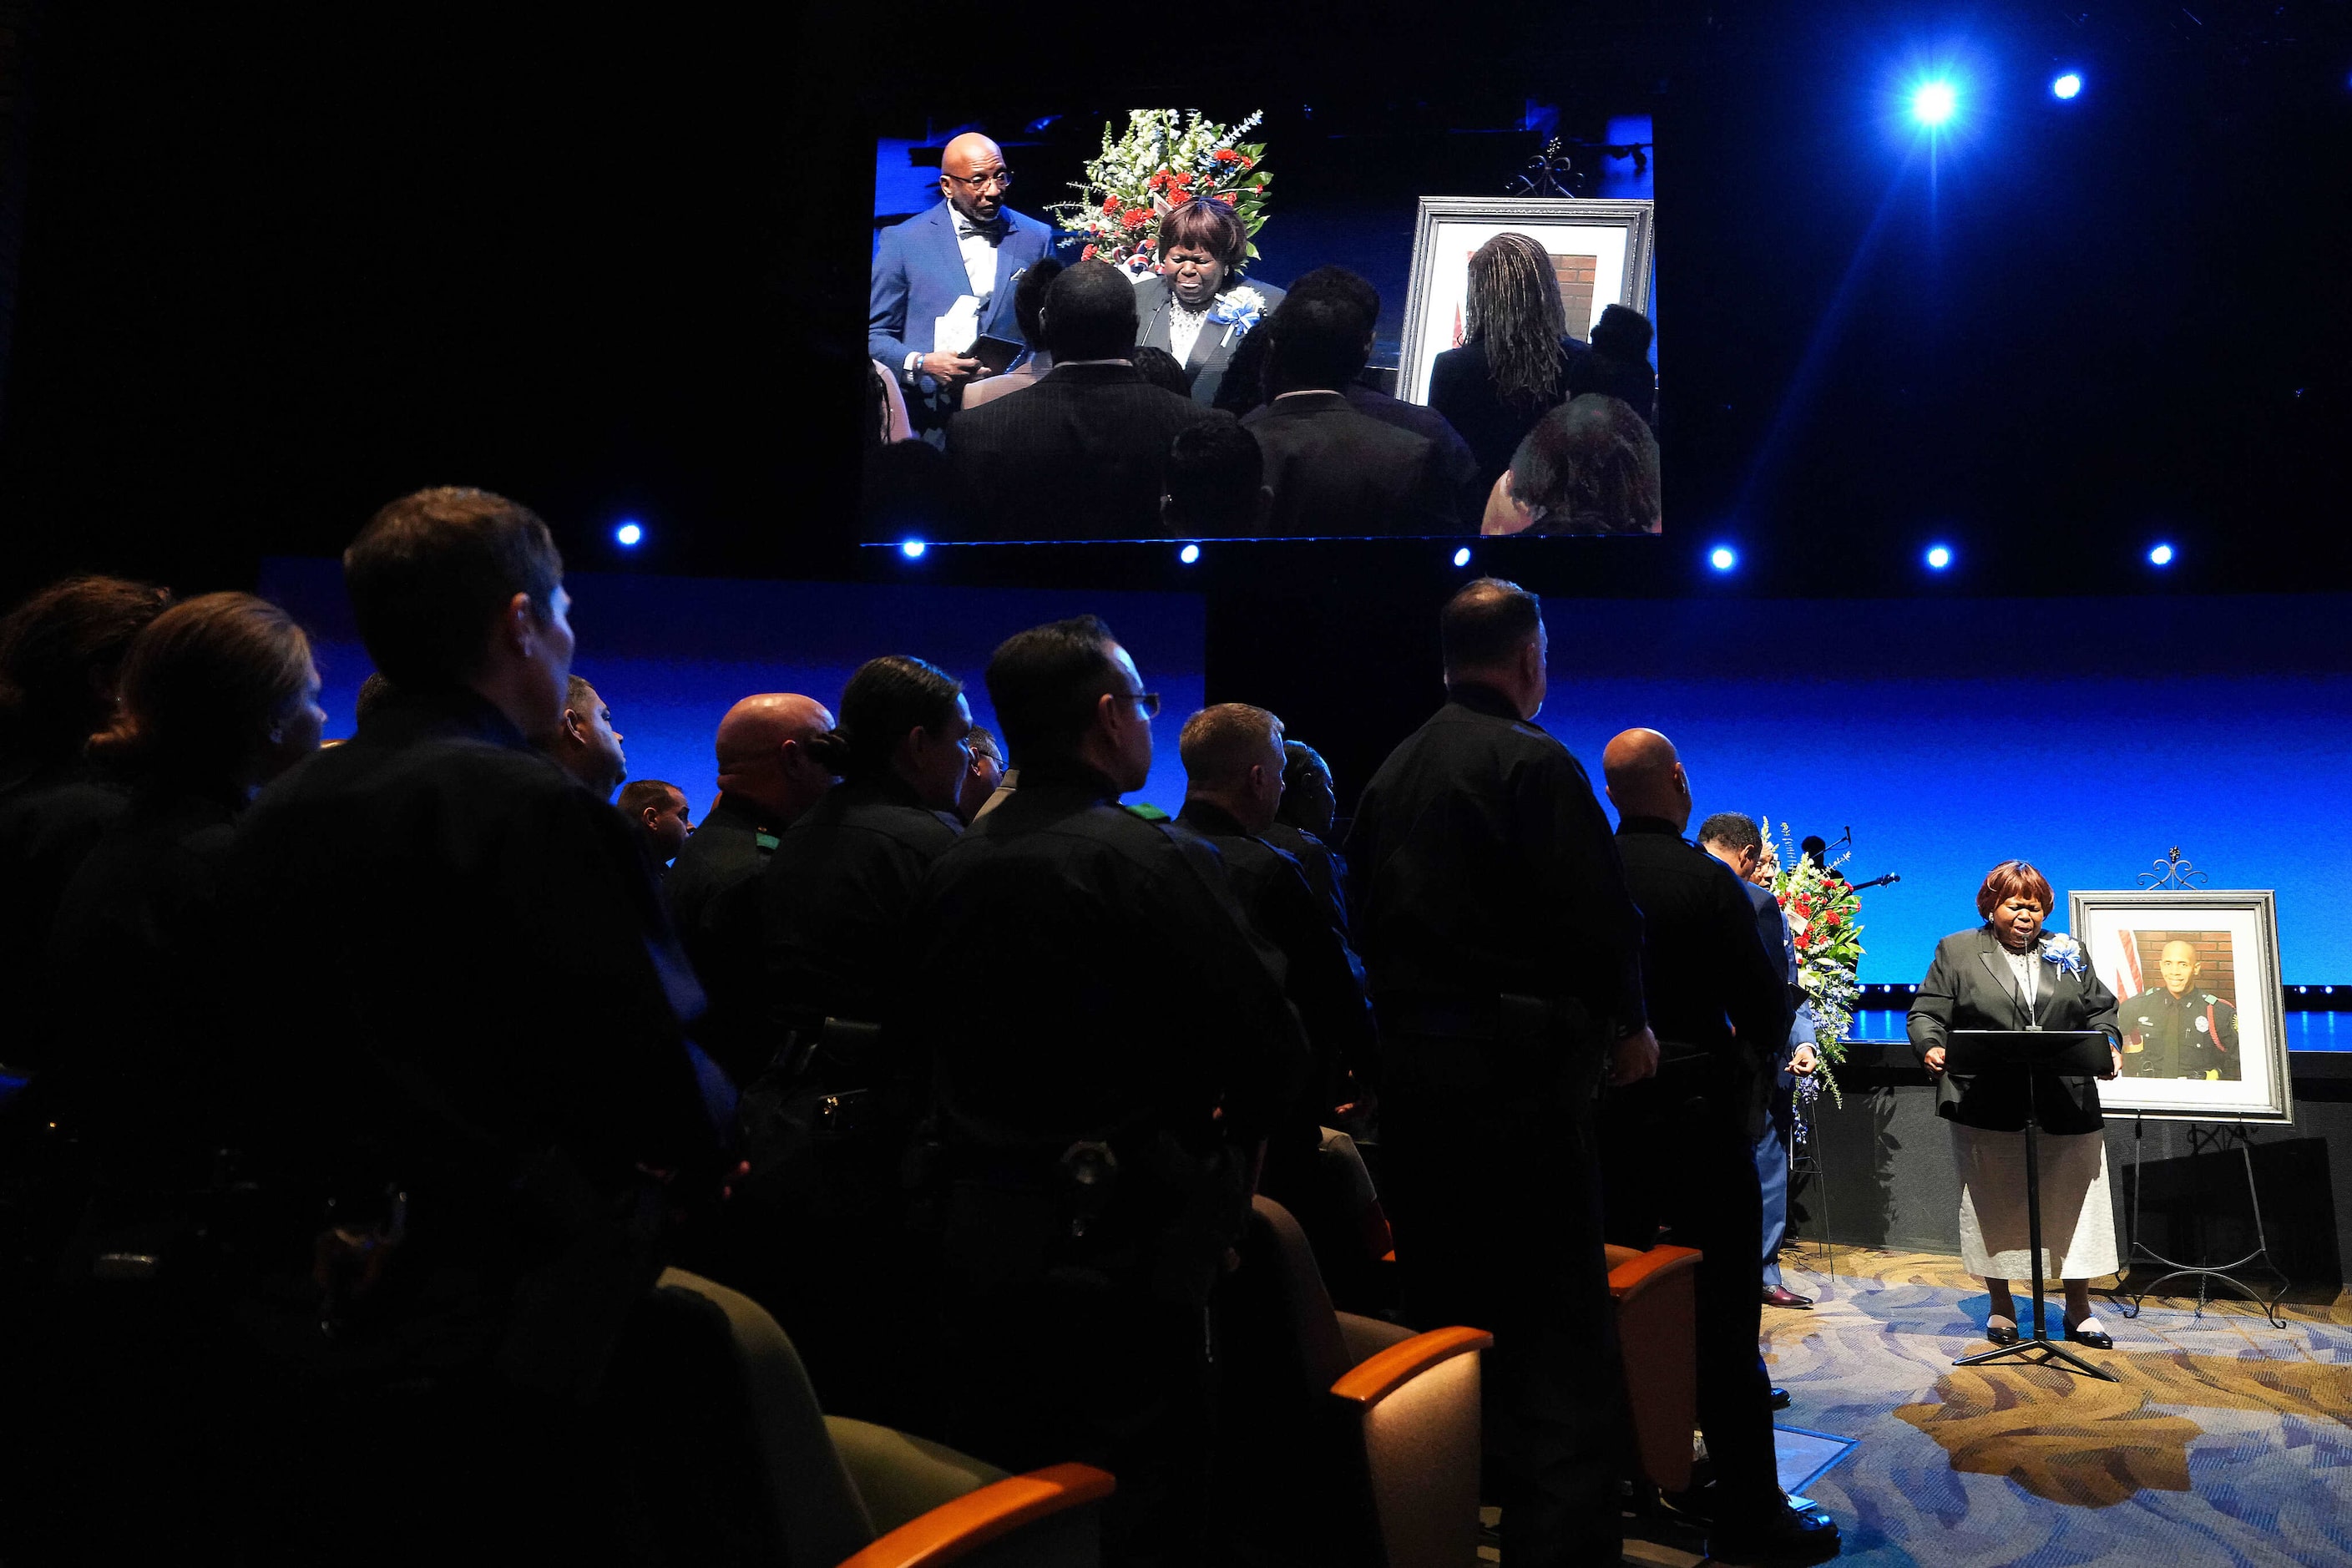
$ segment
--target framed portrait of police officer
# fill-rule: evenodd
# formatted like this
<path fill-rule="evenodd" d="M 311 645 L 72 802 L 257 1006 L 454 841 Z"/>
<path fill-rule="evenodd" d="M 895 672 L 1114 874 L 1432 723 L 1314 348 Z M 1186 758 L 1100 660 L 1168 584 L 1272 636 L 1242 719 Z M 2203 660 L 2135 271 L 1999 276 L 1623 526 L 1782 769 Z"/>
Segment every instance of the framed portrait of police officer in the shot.
<path fill-rule="evenodd" d="M 2072 930 L 2095 972 L 2117 998 L 2123 1066 L 2119 1079 L 2101 1084 L 2100 1102 L 2111 1113 L 2192 1121 L 2290 1121 L 2292 1110 L 2273 893 L 2267 890 L 2159 890 L 2074 891 L 2070 902 Z"/>

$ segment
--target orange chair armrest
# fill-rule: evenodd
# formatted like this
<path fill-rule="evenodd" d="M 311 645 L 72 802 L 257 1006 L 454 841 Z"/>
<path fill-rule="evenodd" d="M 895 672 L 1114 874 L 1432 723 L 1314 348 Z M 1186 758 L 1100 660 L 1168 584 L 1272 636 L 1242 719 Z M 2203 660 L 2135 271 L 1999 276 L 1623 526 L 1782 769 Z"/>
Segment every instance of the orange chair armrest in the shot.
<path fill-rule="evenodd" d="M 1621 1298 L 1656 1277 L 1686 1267 L 1695 1267 L 1701 1255 L 1697 1249 L 1671 1246 L 1658 1246 L 1638 1255 L 1611 1272 L 1608 1281 L 1612 1296 Z"/>
<path fill-rule="evenodd" d="M 989 1542 L 1043 1518 L 1109 1497 L 1116 1486 L 1110 1473 L 1084 1464 L 1066 1463 L 1004 1479 L 936 1508 L 882 1537 L 845 1561 L 840 1568 L 929 1568 L 954 1562 Z"/>
<path fill-rule="evenodd" d="M 1331 1394 L 1360 1407 L 1370 1407 L 1426 1370 L 1457 1355 L 1482 1351 L 1493 1345 L 1494 1336 L 1486 1331 L 1465 1326 L 1454 1326 L 1426 1331 L 1382 1350 L 1348 1372 L 1332 1385 Z"/>

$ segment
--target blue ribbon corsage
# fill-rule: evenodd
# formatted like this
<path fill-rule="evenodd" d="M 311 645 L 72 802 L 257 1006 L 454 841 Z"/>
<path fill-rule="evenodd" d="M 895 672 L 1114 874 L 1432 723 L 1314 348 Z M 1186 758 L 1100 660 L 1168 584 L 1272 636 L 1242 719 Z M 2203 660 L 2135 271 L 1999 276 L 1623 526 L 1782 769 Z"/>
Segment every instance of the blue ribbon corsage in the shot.
<path fill-rule="evenodd" d="M 1207 317 L 1209 322 L 1227 326 L 1233 329 L 1227 335 L 1227 341 L 1244 335 L 1257 324 L 1263 316 L 1267 302 L 1261 293 L 1250 288 L 1237 288 L 1219 297 Z"/>
<path fill-rule="evenodd" d="M 2042 944 L 2042 956 L 2066 973 L 2079 975 L 2084 971 L 2085 963 L 2083 950 L 2079 942 L 2068 935 L 2059 934 L 2045 937 Z"/>

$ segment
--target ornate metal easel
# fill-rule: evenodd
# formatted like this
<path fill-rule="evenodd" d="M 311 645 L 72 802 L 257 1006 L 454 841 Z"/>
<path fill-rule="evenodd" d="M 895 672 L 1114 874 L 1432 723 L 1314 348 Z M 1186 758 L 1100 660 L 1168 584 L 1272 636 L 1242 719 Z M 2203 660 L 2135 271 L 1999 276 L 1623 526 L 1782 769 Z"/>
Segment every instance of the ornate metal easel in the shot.
<path fill-rule="evenodd" d="M 2141 1198 L 2144 1186 L 2143 1148 L 2146 1117 L 2135 1115 L 2131 1174 L 2133 1192 L 2123 1275 L 2112 1298 L 2126 1319 L 2137 1318 L 2147 1297 L 2175 1279 L 2194 1278 L 2199 1285 L 2195 1315 L 2201 1318 L 2212 1281 L 2226 1284 L 2259 1305 L 2271 1327 L 2286 1328 L 2275 1309 L 2292 1285 L 2290 1278 L 2271 1259 L 2252 1159 L 2252 1140 L 2244 1122 L 2184 1121 L 2189 1141 L 2189 1159 L 2236 1148 L 2242 1161 L 2254 1232 L 2254 1248 L 2242 1257 L 2223 1263 L 2188 1263 L 2159 1255 L 2141 1239 Z M 2202 887 L 2208 879 L 2174 847 L 2137 879 L 2147 890 Z M 2124 1300 L 2121 1280 L 2142 1259 L 2167 1271 Z M 2279 1284 L 2267 1299 L 2236 1272 L 2255 1268 L 2273 1276 Z"/>

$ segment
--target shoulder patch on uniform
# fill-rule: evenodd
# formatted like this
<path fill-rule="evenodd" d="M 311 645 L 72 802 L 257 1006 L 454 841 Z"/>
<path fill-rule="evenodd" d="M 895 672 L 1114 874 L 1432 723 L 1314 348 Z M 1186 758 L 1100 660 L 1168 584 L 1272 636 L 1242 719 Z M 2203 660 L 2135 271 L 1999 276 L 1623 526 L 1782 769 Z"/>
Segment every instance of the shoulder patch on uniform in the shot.
<path fill-rule="evenodd" d="M 1167 823 L 1174 820 L 1166 812 L 1147 804 L 1136 804 L 1121 803 L 1120 809 L 1143 821 L 1154 823 Z"/>

